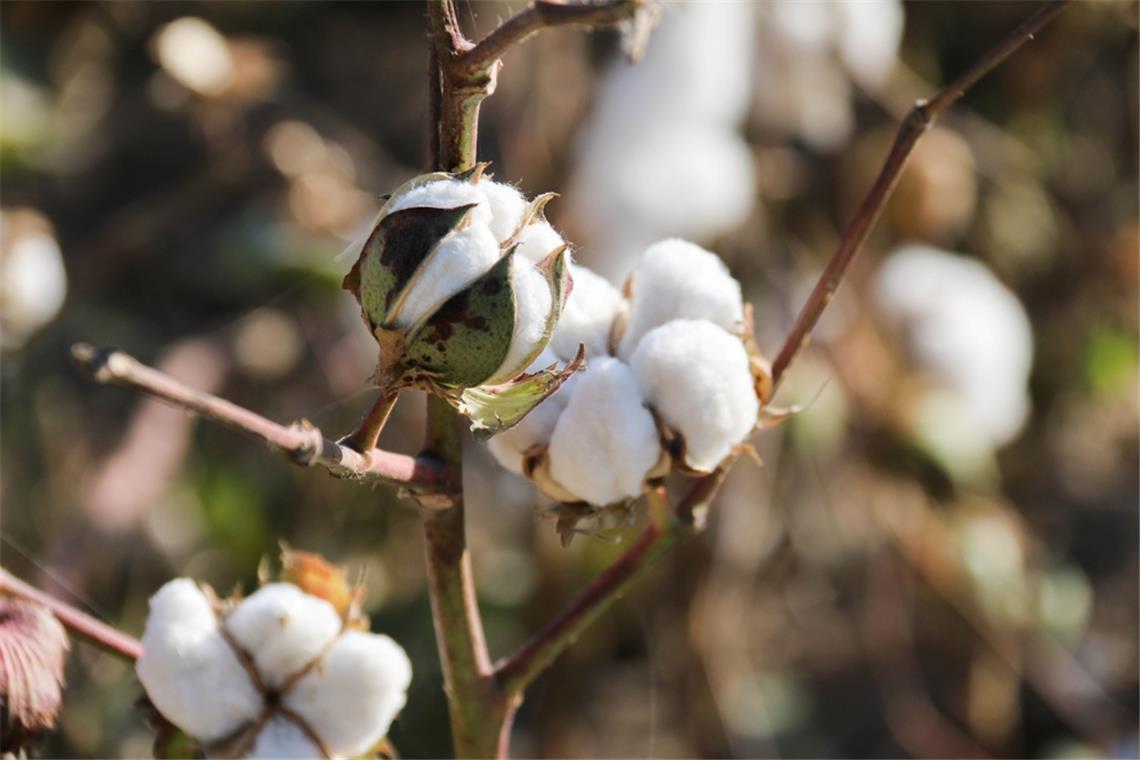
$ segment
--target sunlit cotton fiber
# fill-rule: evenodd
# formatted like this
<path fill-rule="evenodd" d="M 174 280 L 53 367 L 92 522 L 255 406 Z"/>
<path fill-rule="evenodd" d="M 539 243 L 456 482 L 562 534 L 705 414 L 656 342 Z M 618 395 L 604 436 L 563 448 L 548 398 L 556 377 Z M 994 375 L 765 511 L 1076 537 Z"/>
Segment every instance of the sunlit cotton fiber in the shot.
<path fill-rule="evenodd" d="M 584 266 L 571 263 L 570 268 L 573 286 L 549 345 L 560 358 L 568 362 L 576 355 L 580 344 L 585 346 L 587 357 L 607 354 L 611 328 L 622 301 L 621 293 L 605 279 Z"/>

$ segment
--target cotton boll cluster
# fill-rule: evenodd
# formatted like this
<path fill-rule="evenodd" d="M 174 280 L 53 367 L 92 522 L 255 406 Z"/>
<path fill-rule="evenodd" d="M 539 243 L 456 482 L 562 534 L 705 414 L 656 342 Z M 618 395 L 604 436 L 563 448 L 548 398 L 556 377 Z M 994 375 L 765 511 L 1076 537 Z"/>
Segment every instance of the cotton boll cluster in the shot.
<path fill-rule="evenodd" d="M 854 124 L 851 80 L 872 91 L 882 87 L 894 66 L 903 30 L 903 8 L 900 0 L 883 0 L 875 2 L 851 2 L 844 0 L 799 3 L 767 3 L 760 6 L 759 35 L 755 70 L 756 116 L 765 126 L 794 134 L 818 150 L 834 150 L 850 136 Z"/>
<path fill-rule="evenodd" d="M 226 752 L 249 757 L 352 757 L 365 753 L 387 734 L 389 725 L 404 705 L 412 667 L 404 651 L 388 637 L 357 630 L 351 614 L 346 621 L 329 602 L 288 583 L 269 583 L 243 601 L 218 604 L 191 580 L 183 578 L 166 583 L 152 598 L 136 671 L 149 699 L 164 717 L 209 748 L 224 739 Z"/>
<path fill-rule="evenodd" d="M 476 420 L 475 428 L 506 429 L 515 422 L 502 407 L 502 392 L 467 393 L 468 389 L 494 388 L 518 378 L 548 344 L 570 285 L 568 246 L 541 214 L 551 195 L 529 201 L 516 189 L 483 176 L 485 164 L 462 174 L 433 173 L 415 178 L 398 189 L 382 208 L 344 285 L 360 302 L 362 317 L 380 346 L 375 383 L 389 391 L 414 386 L 444 397 Z M 563 377 L 553 370 L 527 388 L 537 404 Z"/>
<path fill-rule="evenodd" d="M 918 419 L 935 417 L 945 420 L 956 418 L 954 425 L 927 425 L 926 437 L 937 447 L 966 452 L 990 452 L 1013 439 L 1024 425 L 1030 406 L 1027 385 L 1033 357 L 1033 335 L 1030 323 L 1020 300 L 981 262 L 925 246 L 911 245 L 896 250 L 883 265 L 876 277 L 875 296 L 879 311 L 900 330 L 916 363 L 936 378 L 938 385 L 918 400 Z"/>
<path fill-rule="evenodd" d="M 594 112 L 577 148 L 578 161 L 567 198 L 576 217 L 589 221 L 587 246 L 598 254 L 592 263 L 603 274 L 619 281 L 635 266 L 637 253 L 653 240 L 672 235 L 704 241 L 743 222 L 754 202 L 755 180 L 751 153 L 737 131 L 748 110 L 755 10 L 750 3 L 689 2 L 665 5 L 661 24 L 652 37 L 644 59 L 635 66 L 614 65 L 598 88 Z"/>
<path fill-rule="evenodd" d="M 762 363 L 751 348 L 740 286 L 717 256 L 691 243 L 671 238 L 647 247 L 627 286 L 628 300 L 603 278 L 575 264 L 574 285 L 550 348 L 533 365 L 532 372 L 585 347 L 587 370 L 571 378 L 513 429 L 491 439 L 490 450 L 503 467 L 532 479 L 554 501 L 603 507 L 638 497 L 648 479 L 664 475 L 672 466 L 691 474 L 712 472 L 753 431 L 760 413 Z"/>

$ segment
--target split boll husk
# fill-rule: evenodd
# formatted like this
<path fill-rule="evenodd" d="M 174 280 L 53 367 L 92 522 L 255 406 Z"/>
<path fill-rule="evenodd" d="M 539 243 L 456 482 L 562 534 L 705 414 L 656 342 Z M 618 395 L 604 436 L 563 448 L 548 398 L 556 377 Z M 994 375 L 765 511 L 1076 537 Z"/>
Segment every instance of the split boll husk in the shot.
<path fill-rule="evenodd" d="M 485 164 L 463 174 L 433 173 L 413 179 L 397 190 L 383 207 L 353 269 L 343 283 L 359 301 L 363 319 L 380 346 L 375 384 L 390 391 L 413 386 L 440 395 L 473 417 L 476 429 L 504 430 L 519 421 L 520 396 L 536 404 L 565 378 L 554 369 L 516 391 L 508 414 L 502 390 L 464 395 L 468 389 L 498 386 L 518 378 L 548 344 L 571 286 L 568 245 L 541 215 L 549 195 L 528 202 L 517 189 L 482 177 Z"/>
<path fill-rule="evenodd" d="M 632 276 L 632 294 L 629 316 L 619 343 L 618 355 L 627 361 L 642 337 L 654 328 L 676 319 L 705 319 L 727 330 L 738 332 L 743 329 L 744 309 L 740 284 L 731 275 L 722 260 L 714 254 L 690 242 L 678 239 L 667 239 L 649 246 L 643 254 Z"/>
<path fill-rule="evenodd" d="M 404 651 L 388 637 L 350 629 L 331 604 L 288 583 L 267 584 L 222 616 L 209 596 L 190 579 L 177 579 L 166 584 L 152 597 L 137 672 L 151 702 L 171 722 L 212 749 L 257 757 L 359 756 L 372 748 L 385 734 L 405 702 L 412 667 Z"/>
<path fill-rule="evenodd" d="M 760 406 L 749 356 L 740 338 L 707 320 L 674 320 L 652 330 L 641 339 L 630 359 L 630 368 L 645 399 L 674 433 L 683 441 L 684 464 L 691 470 L 711 473 L 755 427 Z"/>

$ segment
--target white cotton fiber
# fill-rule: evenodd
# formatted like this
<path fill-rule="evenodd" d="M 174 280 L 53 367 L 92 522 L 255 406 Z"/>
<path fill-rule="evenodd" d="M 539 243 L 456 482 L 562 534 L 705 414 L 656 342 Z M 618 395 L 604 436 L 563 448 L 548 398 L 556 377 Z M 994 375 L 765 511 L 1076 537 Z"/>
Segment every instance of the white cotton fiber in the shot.
<path fill-rule="evenodd" d="M 855 2 L 841 1 L 833 4 L 837 13 L 837 45 L 841 58 L 854 79 L 865 87 L 880 88 L 885 84 L 896 63 L 898 52 L 904 29 L 904 11 L 901 3 L 896 0 L 881 0 L 877 2 Z"/>
<path fill-rule="evenodd" d="M 728 330 L 740 330 L 743 325 L 743 303 L 740 285 L 730 274 L 723 262 L 714 254 L 684 240 L 670 239 L 653 244 L 645 251 L 634 273 L 633 293 L 629 321 L 619 347 L 619 356 L 628 359 L 643 335 L 653 328 L 675 319 L 704 319 Z"/>
<path fill-rule="evenodd" d="M 540 262 L 565 243 L 561 235 L 546 221 L 540 220 L 525 227 L 516 238 L 517 250 L 518 255 L 536 264 Z"/>
<path fill-rule="evenodd" d="M 513 186 L 484 179 L 478 183 L 478 189 L 482 191 L 487 199 L 491 213 L 490 228 L 497 240 L 501 243 L 507 240 L 518 229 L 528 205 L 526 198 Z"/>
<path fill-rule="evenodd" d="M 917 244 L 900 248 L 886 260 L 877 276 L 875 295 L 880 311 L 903 330 L 908 346 L 917 362 L 935 374 L 946 388 L 955 394 L 976 427 L 984 432 L 990 446 L 999 446 L 1011 440 L 1021 429 L 1029 412 L 1028 379 L 1032 367 L 1033 339 L 1031 323 L 1018 299 L 982 262 Z"/>
<path fill-rule="evenodd" d="M 388 317 L 397 328 L 409 328 L 490 269 L 500 257 L 500 250 L 497 242 L 487 226 L 473 222 L 468 228 L 449 234 L 421 266 L 395 314 Z"/>
<path fill-rule="evenodd" d="M 410 661 L 402 648 L 387 636 L 349 630 L 341 636 L 318 665 L 297 683 L 284 699 L 285 704 L 304 718 L 334 755 L 354 757 L 363 754 L 385 735 L 392 721 L 404 705 L 412 674 Z"/>
<path fill-rule="evenodd" d="M 553 293 L 549 282 L 544 274 L 531 262 L 516 254 L 510 262 L 510 272 L 515 300 L 515 319 L 512 338 L 507 354 L 498 370 L 487 380 L 488 385 L 504 382 L 521 374 L 543 348 L 548 339 L 548 324 L 553 306 Z"/>
<path fill-rule="evenodd" d="M 567 406 L 558 420 L 549 446 L 550 472 L 554 479 L 566 489 L 588 503 L 601 506 L 636 497 L 640 494 L 646 473 L 657 463 L 661 453 L 657 430 L 652 416 L 645 407 L 633 375 L 625 364 L 613 357 L 599 357 L 590 361 L 588 369 L 577 383 Z"/>
<path fill-rule="evenodd" d="M 644 397 L 671 429 L 683 436 L 686 446 L 686 464 L 693 469 L 708 472 L 716 468 L 736 444 L 742 442 L 755 427 L 759 410 L 749 358 L 741 340 L 715 324 L 704 320 L 676 320 L 651 330 L 640 341 L 630 360 L 631 370 Z"/>
<path fill-rule="evenodd" d="M 587 356 L 598 356 L 608 353 L 609 334 L 622 299 L 620 292 L 605 279 L 583 266 L 571 263 L 570 272 L 573 282 L 573 287 L 561 314 L 550 344 L 560 359 L 569 362 L 576 354 L 580 344 L 585 345 Z"/>
<path fill-rule="evenodd" d="M 276 688 L 318 656 L 340 631 L 341 621 L 335 609 L 328 601 L 305 593 L 297 586 L 287 583 L 276 583 L 263 586 L 239 605 L 223 622 L 232 637 L 253 659 L 264 684 L 270 688 Z"/>
<path fill-rule="evenodd" d="M 523 474 L 523 463 L 525 452 L 533 446 L 548 443 L 563 408 L 550 397 L 530 411 L 517 425 L 490 438 L 488 442 L 488 448 L 498 463 L 503 467 L 517 474 Z"/>
<path fill-rule="evenodd" d="M 268 760 L 291 758 L 321 758 L 321 751 L 295 722 L 280 716 L 274 716 L 259 732 L 252 748 L 245 757 Z"/>
<path fill-rule="evenodd" d="M 486 195 L 480 187 L 464 180 L 443 179 L 429 182 L 407 190 L 398 191 L 381 212 L 386 215 L 408 208 L 455 208 L 466 205 L 477 204 L 472 213 L 472 223 L 488 226 L 492 220 L 492 211 Z"/>
<path fill-rule="evenodd" d="M 136 672 L 150 700 L 167 719 L 188 733 L 207 743 L 222 738 L 258 716 L 264 702 L 231 647 L 223 638 L 209 600 L 192 580 L 183 578 L 168 582 L 150 599 L 150 609 L 141 643 L 144 652 L 136 664 Z"/>

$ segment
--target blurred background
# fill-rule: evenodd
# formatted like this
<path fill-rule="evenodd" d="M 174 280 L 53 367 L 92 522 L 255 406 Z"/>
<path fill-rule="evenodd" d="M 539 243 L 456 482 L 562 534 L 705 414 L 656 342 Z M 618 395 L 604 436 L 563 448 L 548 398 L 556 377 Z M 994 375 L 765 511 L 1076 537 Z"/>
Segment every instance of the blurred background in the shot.
<path fill-rule="evenodd" d="M 1138 440 L 1137 4 L 1077 3 L 951 110 L 920 145 L 868 246 L 777 400 L 805 410 L 753 440 L 763 465 L 742 458 L 709 516 L 709 529 L 658 566 L 531 689 L 514 728 L 517 757 L 1137 756 Z M 148 596 L 169 578 L 190 574 L 224 591 L 254 585 L 258 562 L 282 541 L 366 571 L 373 626 L 399 640 L 416 666 L 412 693 L 390 737 L 405 758 L 451 753 L 414 511 L 389 488 L 366 489 L 291 465 L 261 445 L 153 402 L 87 382 L 69 363 L 69 345 L 80 340 L 119 347 L 179 378 L 283 422 L 306 417 L 332 437 L 347 431 L 368 407 L 375 349 L 340 281 L 383 194 L 426 167 L 428 115 L 424 8 L 418 3 L 6 2 L 0 5 L 0 338 L 2 349 L 3 566 L 131 632 L 140 633 Z M 527 192 L 559 191 L 548 215 L 579 248 L 578 258 L 620 284 L 647 243 L 672 234 L 692 238 L 723 256 L 754 305 L 759 346 L 772 357 L 912 102 L 965 69 L 1033 9 L 1032 3 L 837 1 L 669 5 L 642 64 L 627 66 L 616 34 L 552 30 L 512 53 L 482 114 L 480 157 Z M 535 490 L 468 441 L 466 476 L 471 551 L 492 655 L 506 655 L 623 549 L 619 541 L 581 535 L 564 550 Z M 135 702 L 142 693 L 128 665 L 78 643 L 69 661 L 61 726 L 43 750 L 49 756 L 144 756 L 153 738 Z M 400 402 L 382 444 L 409 453 L 419 448 L 424 401 L 413 393 Z M 522 3 L 458 2 L 468 35 L 483 34 Z"/>

